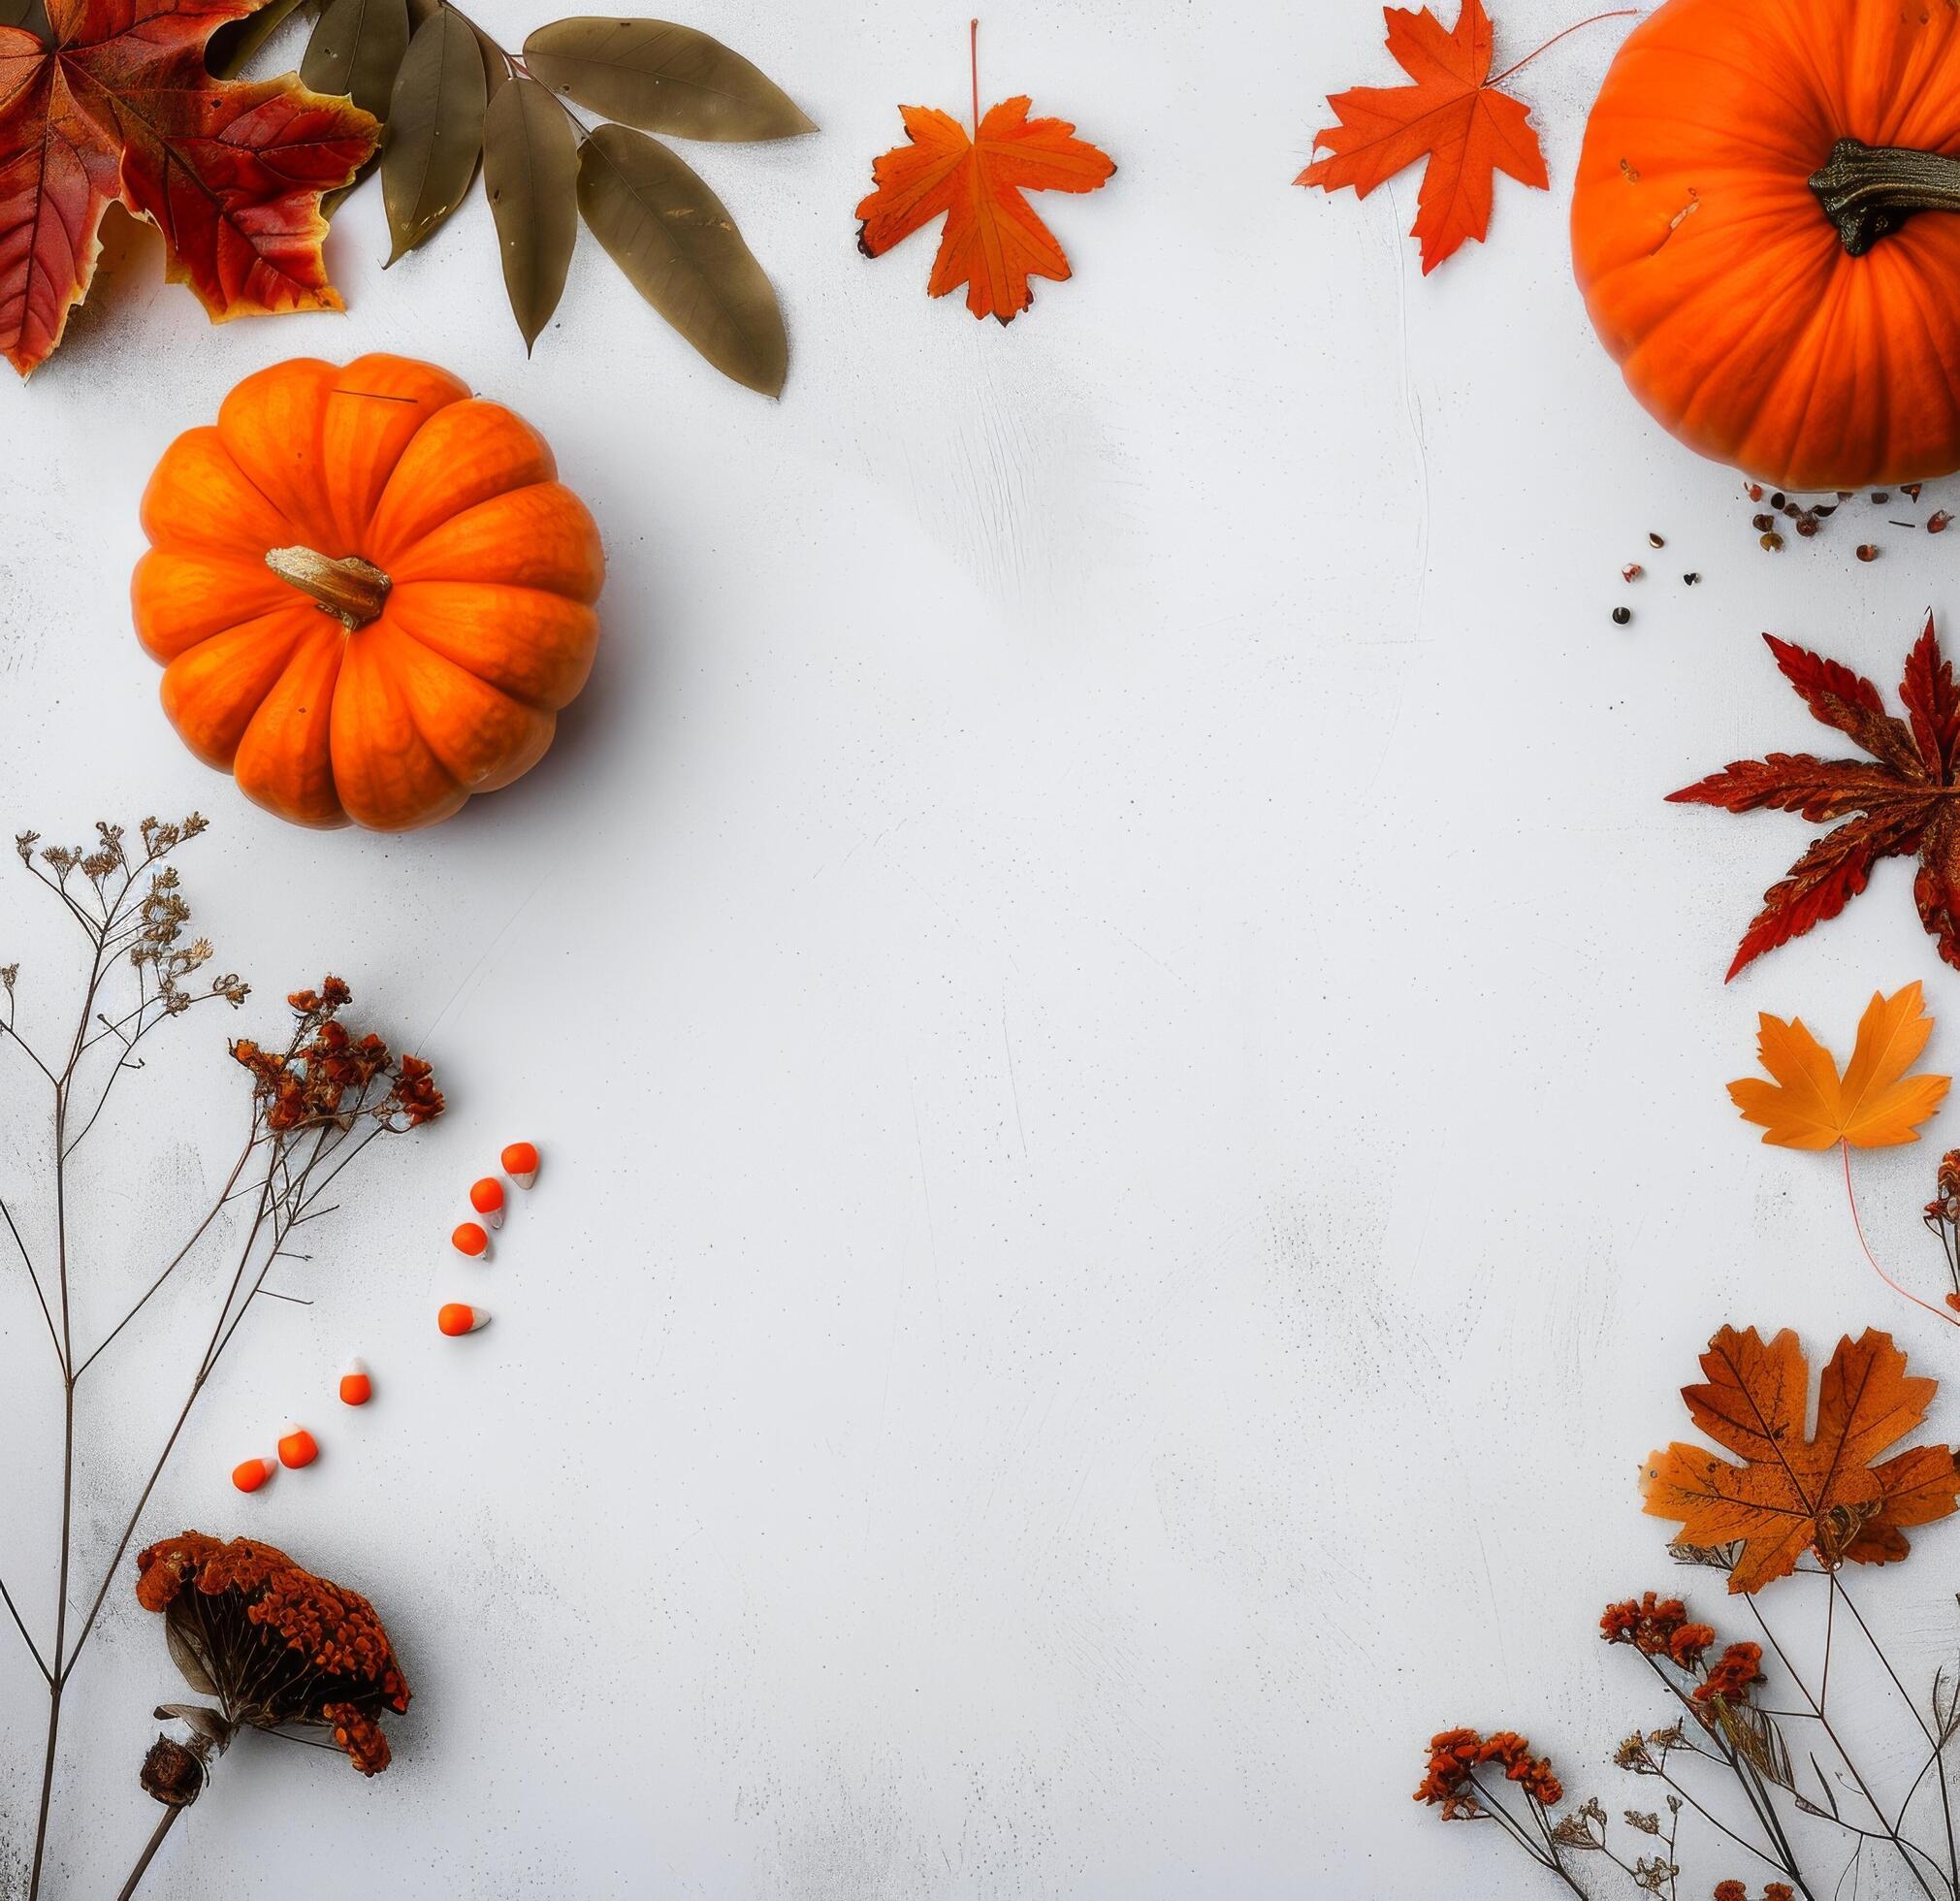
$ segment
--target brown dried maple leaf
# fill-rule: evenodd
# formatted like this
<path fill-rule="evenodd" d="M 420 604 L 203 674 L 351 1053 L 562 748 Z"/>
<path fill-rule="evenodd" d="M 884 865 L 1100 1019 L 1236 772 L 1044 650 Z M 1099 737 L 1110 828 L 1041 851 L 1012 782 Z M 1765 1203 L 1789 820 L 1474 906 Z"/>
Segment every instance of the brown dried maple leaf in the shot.
<path fill-rule="evenodd" d="M 1872 758 L 1828 761 L 1811 755 L 1773 753 L 1762 758 L 1740 761 L 1668 795 L 1670 801 L 1713 805 L 1737 813 L 1765 808 L 1798 813 L 1811 822 L 1844 821 L 1815 840 L 1783 879 L 1772 886 L 1739 945 L 1726 976 L 1732 978 L 1753 959 L 1836 916 L 1865 887 L 1873 865 L 1884 856 L 1918 855 L 1914 893 L 1921 920 L 1946 962 L 1960 968 L 1960 698 L 1951 664 L 1943 658 L 1930 616 L 1906 663 L 1900 693 L 1908 721 L 1889 714 L 1876 686 L 1848 667 L 1767 634 L 1763 635 L 1780 668 L 1818 721 L 1846 734 Z"/>
<path fill-rule="evenodd" d="M 254 13 L 262 0 L 48 0 L 49 37 L 0 25 L 0 351 L 25 376 L 58 345 L 70 308 L 85 295 L 100 247 L 99 223 L 112 201 L 156 224 L 165 238 L 167 276 L 192 287 L 212 318 L 340 306 L 322 261 L 322 194 L 347 183 L 376 146 L 378 123 L 349 101 L 311 92 L 294 75 L 254 82 L 217 81 L 205 67 L 204 44 L 219 24 Z"/>
<path fill-rule="evenodd" d="M 1810 1369 L 1795 1334 L 1785 1328 L 1765 1344 L 1756 1331 L 1724 1327 L 1700 1359 L 1709 1383 L 1682 1389 L 1691 1417 L 1702 1431 L 1745 1463 L 1736 1466 L 1702 1447 L 1678 1442 L 1649 1456 L 1641 1482 L 1646 1512 L 1681 1524 L 1680 1543 L 1699 1549 L 1740 1544 L 1727 1588 L 1748 1594 L 1791 1571 L 1807 1548 L 1829 1569 L 1844 1561 L 1878 1563 L 1903 1559 L 1911 1549 L 1902 1530 L 1950 1516 L 1960 1498 L 1960 1473 L 1951 1447 L 1920 1445 L 1875 1466 L 1878 1456 L 1921 1423 L 1938 1382 L 1905 1373 L 1906 1358 L 1887 1334 L 1868 1329 L 1857 1340 L 1843 1337 L 1821 1376 L 1815 1431 L 1806 1436 Z"/>

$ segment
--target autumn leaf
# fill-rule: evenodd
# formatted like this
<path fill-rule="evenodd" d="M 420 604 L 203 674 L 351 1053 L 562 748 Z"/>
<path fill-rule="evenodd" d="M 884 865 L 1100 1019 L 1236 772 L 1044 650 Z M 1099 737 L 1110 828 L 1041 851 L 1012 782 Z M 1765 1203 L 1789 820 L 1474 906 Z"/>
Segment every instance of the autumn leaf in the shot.
<path fill-rule="evenodd" d="M 1313 149 L 1329 154 L 1312 161 L 1294 182 L 1333 192 L 1350 186 L 1363 198 L 1420 158 L 1427 158 L 1411 235 L 1420 241 L 1424 275 L 1470 240 L 1485 240 L 1493 203 L 1494 172 L 1501 171 L 1528 187 L 1548 188 L 1549 180 L 1537 136 L 1529 122 L 1529 109 L 1492 81 L 1493 27 L 1480 0 L 1463 0 L 1455 29 L 1447 34 L 1431 11 L 1385 8 L 1388 49 L 1413 83 L 1396 87 L 1358 87 L 1331 96 L 1328 102 L 1341 122 L 1316 135 Z"/>
<path fill-rule="evenodd" d="M 0 27 L 0 348 L 23 376 L 57 347 L 70 310 L 86 293 L 100 245 L 100 219 L 112 201 L 156 224 L 165 236 L 167 276 L 191 286 L 212 318 L 341 306 L 324 270 L 320 196 L 348 182 L 376 145 L 377 122 L 348 101 L 312 93 L 293 76 L 256 82 L 217 81 L 205 69 L 203 46 L 218 25 L 255 12 L 255 0 L 49 0 L 50 40 L 16 27 Z"/>
<path fill-rule="evenodd" d="M 1751 1078 L 1731 1081 L 1727 1089 L 1745 1120 L 1764 1128 L 1763 1143 L 1816 1151 L 1844 1143 L 1853 1147 L 1881 1147 L 1917 1142 L 1916 1126 L 1933 1114 L 1948 1092 L 1949 1078 L 1932 1074 L 1907 1075 L 1924 1048 L 1935 1020 L 1924 1013 L 1921 984 L 1915 981 L 1887 998 L 1875 992 L 1860 1021 L 1851 1058 L 1842 1077 L 1833 1060 L 1799 1018 L 1787 1021 L 1766 1014 L 1759 1015 L 1759 1060 L 1774 1080 Z"/>
<path fill-rule="evenodd" d="M 1754 958 L 1836 916 L 1865 887 L 1873 865 L 1886 856 L 1917 854 L 1914 893 L 1922 922 L 1946 962 L 1960 968 L 1960 688 L 1941 652 L 1930 616 L 1908 659 L 1900 693 L 1908 720 L 1887 713 L 1878 688 L 1847 667 L 1765 633 L 1778 665 L 1817 721 L 1844 733 L 1875 760 L 1822 760 L 1815 756 L 1773 753 L 1760 759 L 1740 761 L 1668 795 L 1672 802 L 1707 804 L 1739 813 L 1762 808 L 1795 812 L 1811 822 L 1844 821 L 1815 840 L 1786 876 L 1767 891 L 1763 905 L 1744 935 L 1727 974 L 1731 979 Z"/>
<path fill-rule="evenodd" d="M 1920 1445 L 1875 1466 L 1878 1456 L 1921 1423 L 1938 1382 L 1905 1375 L 1906 1359 L 1886 1333 L 1867 1330 L 1859 1339 L 1842 1338 L 1822 1375 L 1815 1430 L 1807 1436 L 1809 1366 L 1793 1331 L 1783 1330 L 1765 1345 L 1755 1330 L 1721 1329 L 1700 1359 L 1708 1383 L 1682 1389 L 1695 1426 L 1743 1462 L 1735 1465 L 1700 1446 L 1676 1442 L 1649 1456 L 1641 1480 L 1645 1511 L 1682 1526 L 1676 1542 L 1700 1549 L 1741 1544 L 1727 1588 L 1748 1594 L 1791 1571 L 1807 1548 L 1829 1569 L 1843 1561 L 1878 1563 L 1903 1559 L 1910 1549 L 1903 1529 L 1950 1516 L 1960 1496 L 1960 1469 L 1946 1445 Z"/>
<path fill-rule="evenodd" d="M 1072 274 L 1066 252 L 1021 195 L 1030 189 L 1085 192 L 1100 188 L 1117 169 L 1105 152 L 1074 136 L 1075 127 L 1064 119 L 1028 119 L 1031 99 L 1017 95 L 980 113 L 975 22 L 972 140 L 954 118 L 934 109 L 899 108 L 911 143 L 882 154 L 873 164 L 874 191 L 858 203 L 859 247 L 867 257 L 877 257 L 943 213 L 946 220 L 927 291 L 935 298 L 966 283 L 968 309 L 978 318 L 994 315 L 1004 326 L 1031 305 L 1030 277 L 1066 280 Z"/>

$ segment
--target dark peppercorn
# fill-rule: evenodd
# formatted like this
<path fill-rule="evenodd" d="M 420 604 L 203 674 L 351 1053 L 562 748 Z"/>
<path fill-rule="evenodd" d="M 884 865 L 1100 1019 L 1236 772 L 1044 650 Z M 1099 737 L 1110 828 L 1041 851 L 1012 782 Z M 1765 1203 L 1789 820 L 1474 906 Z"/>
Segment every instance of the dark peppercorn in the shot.
<path fill-rule="evenodd" d="M 1631 610 L 1623 604 L 1614 608 L 1612 612 L 1612 619 L 1615 624 L 1623 627 L 1628 625 L 1632 617 Z"/>

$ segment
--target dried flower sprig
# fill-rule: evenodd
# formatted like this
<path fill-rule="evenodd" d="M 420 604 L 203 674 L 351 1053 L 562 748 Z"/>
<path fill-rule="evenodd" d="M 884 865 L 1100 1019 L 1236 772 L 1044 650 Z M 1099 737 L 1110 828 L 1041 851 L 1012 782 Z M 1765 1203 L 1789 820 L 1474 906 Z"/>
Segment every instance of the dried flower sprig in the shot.
<path fill-rule="evenodd" d="M 1912 1695 L 1847 1585 L 1858 1535 L 1873 1535 L 1882 1512 L 1835 1502 L 1832 1487 L 1917 1421 L 1934 1383 L 1904 1380 L 1904 1361 L 1881 1335 L 1842 1342 L 1820 1396 L 1817 1434 L 1803 1440 L 1804 1364 L 1792 1335 L 1768 1343 L 1724 1328 L 1711 1344 L 1712 1355 L 1735 1348 L 1734 1421 L 1755 1420 L 1766 1457 L 1786 1457 L 1800 1492 L 1815 1489 L 1803 1446 L 1844 1440 L 1844 1450 L 1791 1534 L 1802 1545 L 1785 1570 L 1765 1572 L 1746 1534 L 1724 1543 L 1670 1545 L 1679 1563 L 1726 1573 L 1733 1604 L 1748 1612 L 1754 1633 L 1730 1639 L 1691 1616 L 1685 1598 L 1651 1592 L 1607 1605 L 1598 1623 L 1601 1638 L 1639 1657 L 1676 1707 L 1669 1726 L 1634 1728 L 1613 1753 L 1620 1770 L 1662 1785 L 1665 1809 L 1626 1808 L 1623 1826 L 1655 1845 L 1623 1853 L 1613 1848 L 1606 1805 L 1592 1796 L 1558 1815 L 1561 1782 L 1513 1732 L 1444 1731 L 1432 1740 L 1419 1799 L 1439 1805 L 1446 1820 L 1496 1820 L 1536 1864 L 1584 1896 L 1579 1867 L 1613 1868 L 1637 1894 L 1751 1901 L 1751 1885 L 1736 1878 L 1686 1888 L 1678 1837 L 1685 1823 L 1707 1832 L 1724 1859 L 1743 1853 L 1759 1864 L 1762 1901 L 1827 1901 L 1868 1858 L 1887 1859 L 1909 1888 L 1933 1901 L 1960 1899 L 1960 1835 L 1949 1753 L 1960 1740 L 1960 1666 L 1940 1669 L 1924 1701 Z M 1865 1652 L 1869 1676 L 1911 1727 L 1885 1756 L 1889 1768 L 1907 1756 L 1910 1778 L 1880 1776 L 1867 1759 L 1871 1714 L 1848 1730 L 1844 1719 L 1847 1644 Z M 1809 1648 L 1786 1643 L 1767 1620 L 1758 1594 L 1788 1574 L 1808 1579 L 1824 1594 L 1817 1670 L 1799 1666 Z M 1915 1526 L 1949 1514 L 1953 1451 L 1938 1446 L 1900 1456 L 1922 1463 L 1931 1491 Z M 1849 1846 L 1850 1864 L 1820 1882 L 1810 1873 L 1818 1830 L 1829 1828 Z M 1702 1430 L 1721 1438 L 1722 1397 L 1712 1384 L 1683 1391 Z M 1960 1212 L 1960 1157 L 1953 1157 L 1927 1218 L 1952 1225 L 1948 1197 Z M 1736 1469 L 1708 1459 L 1705 1479 L 1713 1499 Z M 1524 1791 L 1504 1808 L 1493 1762 Z M 1909 1556 L 1904 1540 L 1887 1541 L 1883 1557 L 1897 1563 Z M 1774 1368 L 1784 1374 L 1780 1398 L 1764 1401 Z M 1871 1489 L 1904 1509 L 1903 1497 L 1875 1479 Z M 1842 1513 L 1843 1535 L 1816 1535 Z M 1898 1460 L 1876 1470 L 1896 1479 Z M 1753 1340 L 1760 1366 L 1740 1350 Z M 1747 1512 L 1728 1522 L 1748 1533 Z"/>
<path fill-rule="evenodd" d="M 16 835 L 16 854 L 27 871 L 52 893 L 83 935 L 86 964 L 73 1025 L 52 1045 L 26 1038 L 16 1020 L 19 966 L 0 964 L 0 1052 L 16 1051 L 50 1090 L 53 1196 L 47 1251 L 37 1258 L 10 1203 L 0 1196 L 0 1219 L 34 1289 L 57 1361 L 63 1412 L 61 1500 L 53 1628 L 43 1642 L 30 1630 L 3 1578 L 0 1598 L 48 1689 L 48 1715 L 27 1901 L 38 1901 L 46 1863 L 64 1697 L 125 1553 L 194 1405 L 248 1312 L 262 1300 L 301 1300 L 269 1284 L 276 1264 L 309 1259 L 289 1244 L 300 1228 L 334 1211 L 323 1199 L 334 1181 L 377 1139 L 415 1130 L 443 1112 L 429 1064 L 343 1022 L 351 992 L 337 976 L 288 998 L 295 1021 L 281 1045 L 236 1041 L 231 1051 L 251 1078 L 248 1123 L 239 1152 L 209 1210 L 122 1315 L 90 1346 L 76 1337 L 73 1163 L 125 1077 L 145 1066 L 137 1052 L 162 1025 L 209 1001 L 241 1007 L 249 989 L 235 974 L 206 977 L 214 955 L 209 940 L 189 933 L 193 915 L 172 855 L 208 827 L 195 813 L 181 822 L 142 821 L 139 851 L 120 826 L 100 822 L 90 847 L 46 846 L 34 831 Z M 76 1563 L 77 1399 L 81 1382 L 237 1202 L 241 1219 L 233 1270 L 183 1400 L 81 1616 L 70 1615 Z M 155 1767 L 159 1786 L 185 1787 L 185 1764 L 166 1750 Z M 374 1748 L 362 1710 L 347 1718 L 350 1752 Z"/>
<path fill-rule="evenodd" d="M 388 1767 L 391 1753 L 379 1718 L 407 1710 L 410 1693 L 386 1631 L 369 1599 L 306 1570 L 271 1545 L 241 1538 L 227 1542 L 191 1530 L 145 1548 L 138 1557 L 137 1601 L 146 1610 L 162 1613 L 173 1659 L 192 1691 L 215 1699 L 215 1706 L 164 1704 L 154 1714 L 184 1725 L 185 1741 L 160 1734 L 141 1765 L 141 1787 L 166 1808 L 118 1898 L 127 1901 L 179 1813 L 200 1797 L 212 1766 L 242 1727 L 282 1735 L 309 1728 L 323 1729 L 362 1775 L 372 1776 Z"/>

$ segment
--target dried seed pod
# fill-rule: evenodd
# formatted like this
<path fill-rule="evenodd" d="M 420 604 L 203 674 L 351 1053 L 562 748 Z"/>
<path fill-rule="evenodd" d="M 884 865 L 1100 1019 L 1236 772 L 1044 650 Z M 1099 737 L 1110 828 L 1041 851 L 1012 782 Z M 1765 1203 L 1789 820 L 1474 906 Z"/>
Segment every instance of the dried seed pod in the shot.
<path fill-rule="evenodd" d="M 1759 544 L 1766 552 L 1780 552 L 1784 546 L 1783 536 L 1779 532 L 1773 531 L 1763 533 L 1759 538 Z"/>
<path fill-rule="evenodd" d="M 1650 544 L 1653 548 L 1657 549 L 1665 547 L 1665 538 L 1656 532 L 1649 532 L 1648 538 Z"/>
<path fill-rule="evenodd" d="M 1622 572 L 1623 582 L 1631 583 L 1641 578 L 1645 571 L 1643 565 L 1638 563 L 1629 563 L 1623 567 Z"/>
<path fill-rule="evenodd" d="M 1763 512 L 1752 515 L 1751 525 L 1758 532 L 1765 532 L 1776 527 L 1776 518 L 1774 514 Z"/>
<path fill-rule="evenodd" d="M 1870 563 L 1878 559 L 1880 552 L 1879 548 L 1874 544 L 1866 543 L 1858 546 L 1855 552 L 1858 560 L 1863 563 Z"/>
<path fill-rule="evenodd" d="M 1948 526 L 1952 518 L 1948 511 L 1942 509 L 1934 512 L 1927 520 L 1925 525 L 1928 532 L 1935 533 L 1943 532 Z"/>
<path fill-rule="evenodd" d="M 1819 525 L 1814 516 L 1807 514 L 1800 517 L 1796 523 L 1796 532 L 1801 537 L 1808 538 L 1814 537 L 1817 533 Z"/>

